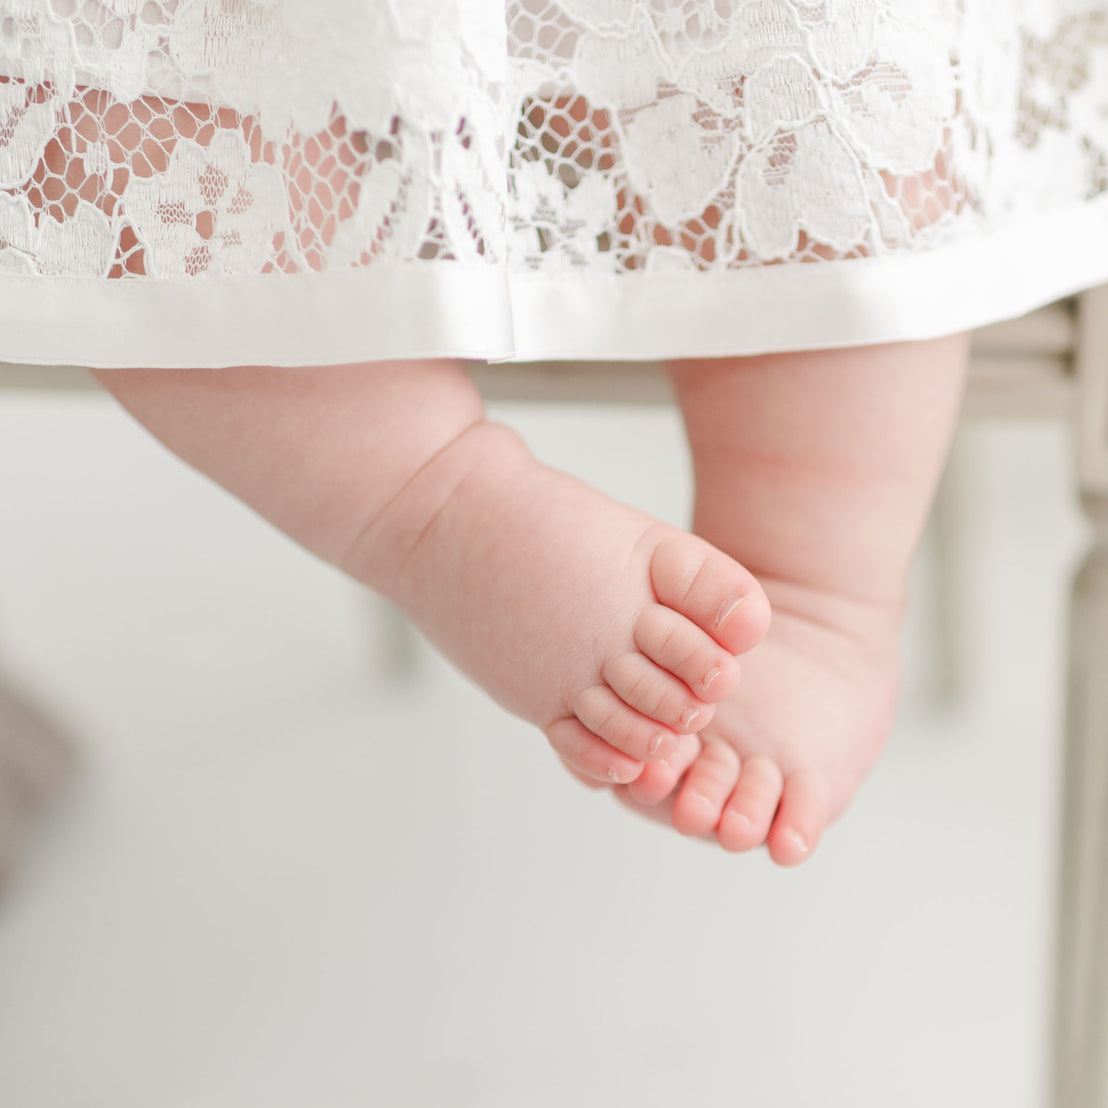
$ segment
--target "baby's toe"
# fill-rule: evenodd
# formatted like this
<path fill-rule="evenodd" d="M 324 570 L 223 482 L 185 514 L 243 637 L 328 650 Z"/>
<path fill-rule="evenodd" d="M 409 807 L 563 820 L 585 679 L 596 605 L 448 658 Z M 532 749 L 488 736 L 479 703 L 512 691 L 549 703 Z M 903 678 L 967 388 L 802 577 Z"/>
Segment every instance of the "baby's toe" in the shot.
<path fill-rule="evenodd" d="M 824 785 L 820 776 L 810 771 L 798 771 L 787 778 L 777 813 L 766 840 L 771 858 L 780 865 L 789 866 L 798 864 L 808 858 L 817 846 L 827 821 L 827 806 Z"/>
<path fill-rule="evenodd" d="M 717 831 L 717 839 L 723 848 L 730 851 L 747 851 L 764 843 L 780 799 L 783 785 L 783 775 L 775 763 L 763 756 L 755 756 L 743 761 L 738 782 L 723 811 Z"/>
<path fill-rule="evenodd" d="M 702 748 L 699 738 L 695 735 L 682 736 L 675 752 L 662 761 L 645 764 L 642 772 L 637 779 L 626 787 L 626 791 L 636 804 L 647 807 L 654 807 L 673 793 L 688 768 L 694 763 Z"/>
<path fill-rule="evenodd" d="M 768 629 L 770 616 L 768 600 L 753 576 L 735 561 L 707 543 L 690 535 L 680 534 L 664 539 L 655 549 L 651 562 L 651 578 L 656 597 L 664 605 L 681 613 L 733 654 L 745 652 L 760 642 Z"/>
<path fill-rule="evenodd" d="M 562 763 L 567 772 L 583 785 L 592 790 L 598 791 L 609 787 L 613 784 L 609 778 L 602 781 L 586 775 L 575 768 L 567 762 L 563 761 Z"/>
<path fill-rule="evenodd" d="M 666 757 L 676 749 L 679 735 L 669 727 L 632 709 L 610 687 L 598 685 L 588 687 L 578 694 L 572 705 L 576 717 L 588 730 L 608 744 L 632 758 L 641 761 L 657 761 Z"/>
<path fill-rule="evenodd" d="M 639 652 L 629 652 L 608 661 L 602 668 L 601 675 L 615 694 L 627 705 L 642 715 L 682 734 L 698 731 L 710 721 L 715 710 L 714 705 L 702 701 L 692 695 L 684 683 Z"/>
<path fill-rule="evenodd" d="M 707 742 L 686 775 L 685 780 L 675 799 L 672 812 L 673 826 L 680 833 L 693 836 L 701 836 L 713 831 L 718 824 L 724 804 L 733 790 L 739 775 L 740 764 L 738 756 L 732 747 L 719 742 Z"/>
<path fill-rule="evenodd" d="M 678 612 L 661 604 L 652 604 L 643 609 L 636 622 L 634 633 L 635 644 L 645 657 L 661 669 L 678 678 L 698 701 L 715 703 L 726 698 L 739 686 L 740 666 L 738 660 L 694 623 Z"/>
<path fill-rule="evenodd" d="M 642 771 L 642 763 L 615 749 L 586 728 L 576 718 L 564 718 L 553 723 L 546 730 L 546 735 L 552 747 L 566 765 L 580 775 L 605 784 L 628 784 L 636 779 Z"/>

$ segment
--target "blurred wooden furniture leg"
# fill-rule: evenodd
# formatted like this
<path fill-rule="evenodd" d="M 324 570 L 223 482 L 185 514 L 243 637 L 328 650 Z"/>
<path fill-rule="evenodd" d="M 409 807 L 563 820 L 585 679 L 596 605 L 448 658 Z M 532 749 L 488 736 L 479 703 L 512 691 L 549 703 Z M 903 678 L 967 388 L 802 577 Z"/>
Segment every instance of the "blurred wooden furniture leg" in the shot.
<path fill-rule="evenodd" d="M 1093 529 L 1092 546 L 1075 579 L 1071 603 L 1058 900 L 1053 1067 L 1053 1108 L 1108 1108 L 1108 289 L 1100 288 L 1080 297 L 1076 352 L 1077 398 L 1075 425 L 1077 479 L 1082 502 Z"/>

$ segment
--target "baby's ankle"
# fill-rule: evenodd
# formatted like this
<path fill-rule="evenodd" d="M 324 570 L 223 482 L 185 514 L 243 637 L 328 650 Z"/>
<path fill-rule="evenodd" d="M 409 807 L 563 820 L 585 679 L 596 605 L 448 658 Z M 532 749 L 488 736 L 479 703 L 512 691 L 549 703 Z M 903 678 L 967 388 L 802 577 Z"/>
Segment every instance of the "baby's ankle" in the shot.
<path fill-rule="evenodd" d="M 907 606 L 908 593 L 906 580 L 883 589 L 854 590 L 844 585 L 840 587 L 824 581 L 804 581 L 791 577 L 779 577 L 762 568 L 758 576 L 776 614 L 783 618 L 793 616 L 824 627 L 855 642 L 868 641 L 876 644 L 895 639 L 899 636 Z"/>

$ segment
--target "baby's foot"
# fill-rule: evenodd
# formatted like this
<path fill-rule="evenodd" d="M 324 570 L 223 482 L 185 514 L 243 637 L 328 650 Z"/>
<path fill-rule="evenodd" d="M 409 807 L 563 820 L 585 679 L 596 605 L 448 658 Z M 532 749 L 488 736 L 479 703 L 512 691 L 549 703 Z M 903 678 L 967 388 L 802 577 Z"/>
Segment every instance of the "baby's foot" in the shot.
<path fill-rule="evenodd" d="M 774 609 L 774 623 L 764 642 L 744 660 L 744 687 L 722 704 L 699 738 L 685 742 L 665 764 L 648 766 L 623 799 L 654 811 L 687 834 L 711 834 L 728 850 L 746 850 L 765 842 L 774 860 L 789 865 L 810 855 L 827 823 L 843 810 L 876 757 L 891 727 L 898 684 L 897 640 L 910 568 L 957 416 L 968 347 L 963 336 L 920 343 L 675 363 L 669 368 L 685 416 L 696 479 L 695 530 L 757 574 Z"/>
<path fill-rule="evenodd" d="M 867 611 L 789 586 L 762 579 L 774 610 L 773 624 L 764 641 L 744 659 L 744 685 L 718 707 L 713 722 L 664 761 L 647 766 L 634 784 L 616 790 L 620 799 L 651 817 L 668 822 L 684 835 L 712 836 L 728 851 L 746 851 L 766 843 L 773 860 L 787 866 L 805 860 L 814 850 L 827 824 L 844 810 L 880 752 L 892 724 L 899 682 L 897 639 L 900 606 Z"/>
<path fill-rule="evenodd" d="M 740 668 L 735 656 L 759 642 L 769 622 L 768 604 L 761 589 L 747 570 L 706 542 L 617 503 L 571 477 L 538 463 L 512 431 L 481 422 L 432 459 L 396 496 L 344 567 L 397 602 L 449 658 L 512 712 L 540 726 L 565 763 L 592 781 L 627 783 L 639 776 L 645 761 L 664 759 L 711 720 L 717 702 L 736 690 Z"/>

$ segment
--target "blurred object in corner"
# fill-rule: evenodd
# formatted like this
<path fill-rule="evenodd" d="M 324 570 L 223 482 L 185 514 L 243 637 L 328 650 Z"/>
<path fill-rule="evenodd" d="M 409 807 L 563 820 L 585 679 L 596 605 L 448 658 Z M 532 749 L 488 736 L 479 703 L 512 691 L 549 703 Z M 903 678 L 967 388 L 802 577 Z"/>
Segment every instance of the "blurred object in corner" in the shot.
<path fill-rule="evenodd" d="M 74 746 L 59 727 L 26 696 L 16 691 L 0 675 L 0 887 L 6 882 L 27 834 L 44 808 L 73 773 L 77 762 Z"/>

